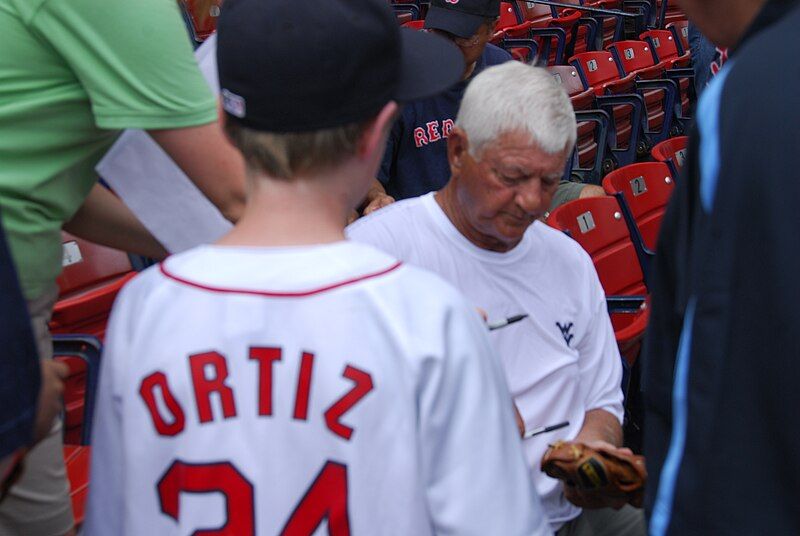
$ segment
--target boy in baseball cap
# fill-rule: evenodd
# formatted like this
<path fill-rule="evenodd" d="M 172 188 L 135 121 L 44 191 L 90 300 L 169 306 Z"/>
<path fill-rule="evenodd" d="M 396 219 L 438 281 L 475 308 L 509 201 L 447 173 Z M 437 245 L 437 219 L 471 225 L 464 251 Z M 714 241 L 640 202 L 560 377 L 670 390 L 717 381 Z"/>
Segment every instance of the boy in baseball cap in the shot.
<path fill-rule="evenodd" d="M 249 195 L 244 216 L 220 242 L 176 255 L 140 275 L 120 293 L 108 330 L 95 422 L 87 534 L 314 534 L 325 524 L 330 535 L 367 534 L 547 534 L 545 520 L 525 464 L 504 379 L 480 318 L 449 285 L 432 275 L 400 263 L 379 251 L 343 240 L 346 216 L 363 196 L 379 164 L 389 128 L 402 101 L 436 93 L 456 81 L 464 69 L 455 47 L 434 36 L 400 31 L 385 0 L 226 0 L 219 21 L 218 61 L 228 135 L 248 163 Z"/>

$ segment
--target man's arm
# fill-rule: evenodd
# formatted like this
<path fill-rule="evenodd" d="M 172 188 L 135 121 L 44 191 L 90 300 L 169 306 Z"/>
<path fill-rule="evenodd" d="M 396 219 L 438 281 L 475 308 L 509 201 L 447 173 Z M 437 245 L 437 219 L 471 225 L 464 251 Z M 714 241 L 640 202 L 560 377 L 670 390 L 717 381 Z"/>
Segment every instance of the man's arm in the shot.
<path fill-rule="evenodd" d="M 621 425 L 617 417 L 606 411 L 601 409 L 594 409 L 586 413 L 583 425 L 575 441 L 587 444 L 595 444 L 598 442 L 603 442 L 615 447 L 621 447 L 623 440 L 623 434 Z"/>
<path fill-rule="evenodd" d="M 94 185 L 89 195 L 73 218 L 64 225 L 64 229 L 74 235 L 98 244 L 156 259 L 163 259 L 169 254 L 120 199 L 106 188 L 98 183 Z"/>
<path fill-rule="evenodd" d="M 245 169 L 243 157 L 228 141 L 223 133 L 219 121 L 206 125 L 184 128 L 148 130 L 148 134 L 157 142 L 178 166 L 213 204 L 217 207 L 226 219 L 235 223 L 243 213 L 245 202 Z"/>

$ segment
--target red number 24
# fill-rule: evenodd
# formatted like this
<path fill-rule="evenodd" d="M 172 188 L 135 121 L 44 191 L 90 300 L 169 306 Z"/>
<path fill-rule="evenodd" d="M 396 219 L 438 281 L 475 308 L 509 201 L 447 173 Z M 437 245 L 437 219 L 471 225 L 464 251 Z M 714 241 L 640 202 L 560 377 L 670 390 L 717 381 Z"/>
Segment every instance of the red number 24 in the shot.
<path fill-rule="evenodd" d="M 176 459 L 158 483 L 158 490 L 162 512 L 178 521 L 179 517 L 180 492 L 197 493 L 221 492 L 226 498 L 227 519 L 223 526 L 213 529 L 197 529 L 192 536 L 254 536 L 256 532 L 254 493 L 253 485 L 229 462 L 222 462 L 206 464 L 190 464 Z M 310 536 L 327 517 L 330 536 L 350 536 L 350 531 L 347 504 L 347 466 L 328 460 L 297 506 L 281 532 L 281 536 Z"/>

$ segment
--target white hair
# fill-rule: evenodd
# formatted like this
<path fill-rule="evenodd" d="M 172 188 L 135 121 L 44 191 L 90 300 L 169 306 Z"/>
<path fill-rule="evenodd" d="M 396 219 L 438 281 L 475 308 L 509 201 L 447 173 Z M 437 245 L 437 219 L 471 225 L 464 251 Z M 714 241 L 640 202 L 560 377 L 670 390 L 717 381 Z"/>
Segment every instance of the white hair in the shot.
<path fill-rule="evenodd" d="M 483 70 L 470 83 L 464 95 L 455 124 L 467 133 L 470 144 L 470 153 L 477 158 L 483 146 L 495 140 L 502 134 L 509 132 L 520 132 L 529 134 L 542 150 L 549 154 L 555 154 L 565 150 L 571 152 L 576 142 L 577 130 L 575 115 L 570 101 L 563 87 L 543 68 L 530 66 L 516 61 L 511 61 Z"/>

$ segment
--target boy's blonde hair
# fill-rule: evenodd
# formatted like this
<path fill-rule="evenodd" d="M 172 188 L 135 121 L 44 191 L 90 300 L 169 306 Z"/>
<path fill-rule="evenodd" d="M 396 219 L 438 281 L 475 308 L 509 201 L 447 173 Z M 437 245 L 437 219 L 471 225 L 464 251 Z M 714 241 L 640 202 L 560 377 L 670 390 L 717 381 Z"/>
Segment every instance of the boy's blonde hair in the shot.
<path fill-rule="evenodd" d="M 273 133 L 257 131 L 243 126 L 229 119 L 224 126 L 228 137 L 242 154 L 249 168 L 273 178 L 288 179 L 298 175 L 309 174 L 322 170 L 334 168 L 355 154 L 358 142 L 370 121 L 351 124 L 317 131 L 297 133 Z"/>

